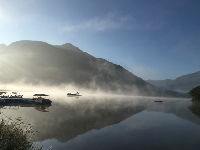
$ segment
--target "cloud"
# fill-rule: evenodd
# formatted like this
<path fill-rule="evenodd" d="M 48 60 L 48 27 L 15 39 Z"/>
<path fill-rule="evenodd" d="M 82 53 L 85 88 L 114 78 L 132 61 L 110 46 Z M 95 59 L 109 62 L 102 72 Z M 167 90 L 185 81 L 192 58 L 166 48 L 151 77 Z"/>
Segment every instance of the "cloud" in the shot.
<path fill-rule="evenodd" d="M 120 29 L 124 27 L 129 20 L 130 22 L 131 18 L 129 16 L 125 16 L 119 17 L 114 13 L 111 13 L 107 15 L 106 16 L 101 18 L 102 17 L 97 17 L 89 19 L 90 20 L 85 20 L 81 22 L 77 23 L 68 22 L 61 30 L 64 32 L 81 31 L 89 30 L 98 31 L 102 31 L 109 30 Z"/>
<path fill-rule="evenodd" d="M 96 17 L 81 21 L 76 22 L 76 21 L 67 22 L 63 25 L 60 28 L 61 32 L 67 32 L 86 31 L 93 31 L 98 32 L 102 31 L 115 30 L 121 29 L 136 30 L 159 30 L 163 28 L 164 24 L 161 22 L 157 20 L 147 20 L 143 21 L 134 16 L 129 15 L 127 14 L 124 16 L 119 15 L 116 13 L 110 13 L 103 17 Z"/>

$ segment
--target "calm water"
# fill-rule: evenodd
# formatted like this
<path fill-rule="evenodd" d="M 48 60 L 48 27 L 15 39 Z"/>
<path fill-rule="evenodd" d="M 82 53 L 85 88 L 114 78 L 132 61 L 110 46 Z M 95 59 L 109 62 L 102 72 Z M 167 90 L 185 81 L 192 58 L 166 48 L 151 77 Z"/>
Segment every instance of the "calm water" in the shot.
<path fill-rule="evenodd" d="M 15 118 L 21 116 L 26 124 L 32 124 L 35 131 L 39 131 L 40 133 L 35 134 L 33 138 L 37 141 L 42 141 L 41 143 L 37 142 L 37 144 L 42 145 L 44 150 L 50 149 L 51 150 L 74 150 L 78 149 L 85 150 L 90 150 L 125 149 L 137 150 L 148 149 L 156 150 L 154 149 L 182 149 L 198 149 L 200 146 L 200 104 L 192 102 L 186 99 L 163 99 L 139 97 L 111 97 L 83 96 L 79 98 L 71 97 L 67 97 L 66 94 L 54 94 L 49 97 L 53 102 L 51 107 L 30 106 L 22 107 L 18 106 L 14 107 L 6 106 L 1 109 L 1 117 L 5 116 Z M 156 100 L 162 100 L 163 102 L 158 103 L 154 102 Z M 26 93 L 23 95 L 30 95 L 33 93 Z"/>

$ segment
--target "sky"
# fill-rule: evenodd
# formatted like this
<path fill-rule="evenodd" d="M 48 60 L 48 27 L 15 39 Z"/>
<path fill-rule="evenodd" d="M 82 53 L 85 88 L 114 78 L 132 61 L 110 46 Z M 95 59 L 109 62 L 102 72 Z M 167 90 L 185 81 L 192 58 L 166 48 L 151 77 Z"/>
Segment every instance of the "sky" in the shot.
<path fill-rule="evenodd" d="M 174 79 L 180 76 L 200 71 L 200 1 L 198 0 L 109 0 L 0 0 L 0 44 L 4 44 L 9 45 L 13 42 L 23 40 L 43 41 L 53 45 L 61 45 L 65 43 L 70 43 L 82 50 L 92 55 L 97 58 L 103 58 L 112 63 L 120 65 L 137 76 L 145 80 L 150 79 L 157 80 L 170 79 Z"/>

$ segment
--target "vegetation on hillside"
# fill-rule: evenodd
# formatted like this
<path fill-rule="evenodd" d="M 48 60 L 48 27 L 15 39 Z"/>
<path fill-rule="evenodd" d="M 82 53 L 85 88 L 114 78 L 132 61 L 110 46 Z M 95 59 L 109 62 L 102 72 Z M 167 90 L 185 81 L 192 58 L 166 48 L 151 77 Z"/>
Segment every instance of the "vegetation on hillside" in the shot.
<path fill-rule="evenodd" d="M 196 101 L 200 101 L 200 86 L 198 86 L 194 88 L 187 93 L 192 97 L 192 100 Z"/>

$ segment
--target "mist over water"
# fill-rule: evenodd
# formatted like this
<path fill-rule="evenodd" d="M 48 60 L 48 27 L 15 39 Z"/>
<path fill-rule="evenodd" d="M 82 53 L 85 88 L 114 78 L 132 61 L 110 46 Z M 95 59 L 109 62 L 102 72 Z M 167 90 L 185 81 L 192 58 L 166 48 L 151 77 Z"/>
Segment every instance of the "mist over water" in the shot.
<path fill-rule="evenodd" d="M 114 91 L 106 90 L 106 91 L 96 87 L 95 89 L 85 88 L 86 87 L 77 86 L 74 84 L 63 84 L 55 86 L 56 85 L 47 86 L 49 85 L 41 84 L 37 85 L 31 84 L 20 83 L 22 82 L 19 83 L 3 84 L 0 85 L 0 89 L 3 91 L 7 91 L 14 92 L 12 91 L 19 92 L 23 92 L 23 94 L 30 93 L 28 92 L 39 93 L 43 92 L 42 93 L 59 96 L 63 94 L 64 93 L 74 93 L 78 92 L 81 94 L 85 95 L 106 96 L 115 96 L 113 95 L 121 96 L 119 95 L 123 96 L 127 95 L 128 96 L 133 96 L 141 95 L 139 91 L 139 89 L 135 88 L 132 89 L 132 92 L 127 92 L 127 94 L 124 94 L 120 89 L 116 91 Z M 28 96 L 30 96 L 29 94 Z"/>
<path fill-rule="evenodd" d="M 46 111 L 46 112 L 39 111 L 38 106 L 27 107 L 23 106 L 6 106 L 1 109 L 1 116 L 5 116 L 14 118 L 21 117 L 24 121 L 24 123 L 33 125 L 34 130 L 41 132 L 34 135 L 33 138 L 37 141 L 44 141 L 36 144 L 44 145 L 43 149 L 46 150 L 52 146 L 52 149 L 111 149 L 132 149 L 136 147 L 138 149 L 157 149 L 173 149 L 173 147 L 185 149 L 191 147 L 193 142 L 197 146 L 199 146 L 198 141 L 188 138 L 192 136 L 197 139 L 198 135 L 200 120 L 197 116 L 192 113 L 188 108 L 193 103 L 188 99 L 176 98 L 178 99 L 153 97 L 131 96 L 96 94 L 85 94 L 79 91 L 82 96 L 78 97 L 68 97 L 66 89 L 46 88 L 42 87 L 40 88 L 26 88 L 33 91 L 24 90 L 18 91 L 26 97 L 31 96 L 36 93 L 41 93 L 50 94 L 50 100 L 52 100 L 52 106 L 44 106 Z M 161 103 L 153 102 L 161 99 Z M 189 128 L 190 132 L 186 132 Z M 181 140 L 185 142 L 180 143 Z M 73 92 L 71 89 L 69 92 Z"/>

